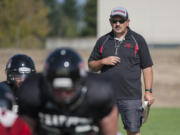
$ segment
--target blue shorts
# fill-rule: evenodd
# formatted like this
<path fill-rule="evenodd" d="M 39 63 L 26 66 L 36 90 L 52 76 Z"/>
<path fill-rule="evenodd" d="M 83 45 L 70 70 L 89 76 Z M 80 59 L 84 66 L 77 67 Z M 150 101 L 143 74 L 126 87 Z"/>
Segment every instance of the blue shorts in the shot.
<path fill-rule="evenodd" d="M 121 115 L 121 116 L 124 126 L 125 129 L 131 132 L 140 132 L 140 128 L 142 124 L 142 114 L 143 110 L 142 105 L 142 101 L 140 100 L 118 100 L 118 109 Z"/>

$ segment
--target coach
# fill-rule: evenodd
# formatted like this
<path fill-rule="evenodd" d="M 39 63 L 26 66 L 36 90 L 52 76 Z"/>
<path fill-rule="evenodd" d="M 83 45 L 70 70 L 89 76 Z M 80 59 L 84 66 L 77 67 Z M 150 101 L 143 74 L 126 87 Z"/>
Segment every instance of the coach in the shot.
<path fill-rule="evenodd" d="M 96 71 L 101 71 L 102 74 L 106 74 L 112 82 L 116 95 L 119 111 L 121 115 L 123 123 L 128 135 L 140 135 L 140 129 L 142 121 L 142 100 L 141 75 L 141 71 L 143 72 L 144 84 L 145 85 L 144 100 L 148 101 L 150 106 L 153 102 L 154 98 L 152 95 L 152 88 L 153 74 L 152 67 L 153 63 L 150 54 L 147 44 L 144 38 L 139 34 L 135 32 L 130 29 L 129 25 L 130 19 L 129 21 L 128 13 L 126 9 L 122 7 L 117 7 L 112 10 L 110 16 L 109 20 L 112 27 L 112 31 L 103 36 L 98 39 L 90 56 L 88 61 L 88 65 L 91 70 Z"/>

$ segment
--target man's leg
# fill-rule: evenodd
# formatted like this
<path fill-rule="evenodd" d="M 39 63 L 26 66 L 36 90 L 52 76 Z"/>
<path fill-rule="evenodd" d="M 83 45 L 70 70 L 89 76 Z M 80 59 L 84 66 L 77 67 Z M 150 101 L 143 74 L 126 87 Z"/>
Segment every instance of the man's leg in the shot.
<path fill-rule="evenodd" d="M 127 134 L 128 135 L 140 135 L 140 129 L 142 122 L 142 113 L 143 109 L 142 108 L 142 104 L 141 100 L 119 100 L 118 103 L 118 108 L 121 115 L 122 120 L 124 125 L 125 130 L 126 128 Z"/>

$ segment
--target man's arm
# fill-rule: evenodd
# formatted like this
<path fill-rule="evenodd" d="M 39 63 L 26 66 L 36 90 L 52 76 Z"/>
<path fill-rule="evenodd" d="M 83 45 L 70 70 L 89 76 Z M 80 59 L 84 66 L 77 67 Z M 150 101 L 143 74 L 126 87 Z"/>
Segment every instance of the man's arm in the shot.
<path fill-rule="evenodd" d="M 100 70 L 104 65 L 110 65 L 114 66 L 115 65 L 119 62 L 120 62 L 120 58 L 116 56 L 111 56 L 98 60 L 93 60 L 89 62 L 88 63 L 89 68 L 93 71 L 96 72 Z"/>
<path fill-rule="evenodd" d="M 102 60 L 102 59 L 98 60 L 94 60 L 89 62 L 88 65 L 88 66 L 92 71 L 97 72 L 103 67 Z"/>
<path fill-rule="evenodd" d="M 118 125 L 118 111 L 117 106 L 114 106 L 112 110 L 109 115 L 104 118 L 100 121 L 100 131 L 102 135 L 117 135 Z"/>
<path fill-rule="evenodd" d="M 143 68 L 143 73 L 144 81 L 145 89 L 152 89 L 153 77 L 153 72 L 152 67 L 148 67 L 144 69 Z M 154 101 L 154 97 L 153 97 L 151 92 L 147 91 L 145 91 L 144 95 L 144 99 L 146 102 L 147 100 L 150 106 Z"/>

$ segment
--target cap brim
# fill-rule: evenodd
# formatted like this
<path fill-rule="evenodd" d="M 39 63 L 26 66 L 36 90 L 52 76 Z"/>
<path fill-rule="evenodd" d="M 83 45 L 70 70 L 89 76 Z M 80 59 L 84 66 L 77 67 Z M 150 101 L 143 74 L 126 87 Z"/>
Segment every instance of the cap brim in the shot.
<path fill-rule="evenodd" d="M 129 18 L 127 17 L 126 17 L 120 14 L 114 14 L 109 16 L 111 17 L 111 18 L 115 16 L 119 16 L 124 19 L 127 20 Z"/>

